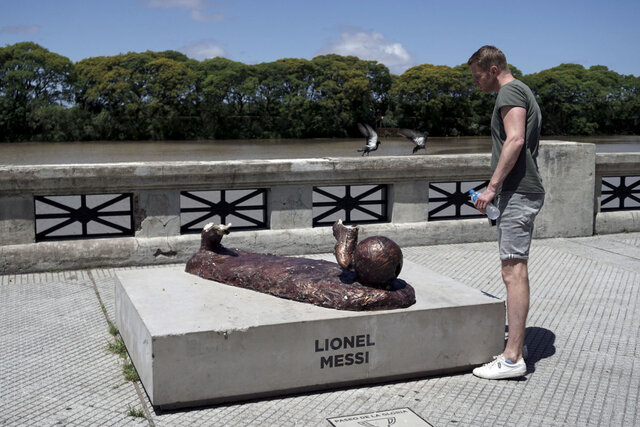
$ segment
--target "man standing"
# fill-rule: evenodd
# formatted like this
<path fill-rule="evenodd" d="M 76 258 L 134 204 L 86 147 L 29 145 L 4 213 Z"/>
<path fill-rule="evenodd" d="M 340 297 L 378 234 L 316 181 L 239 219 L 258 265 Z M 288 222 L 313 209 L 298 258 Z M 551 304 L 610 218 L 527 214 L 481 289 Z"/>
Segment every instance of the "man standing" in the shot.
<path fill-rule="evenodd" d="M 476 200 L 475 207 L 484 213 L 487 205 L 497 196 L 497 206 L 502 214 L 497 221 L 502 274 L 507 293 L 507 316 L 509 328 L 508 340 L 503 353 L 492 362 L 473 370 L 473 374 L 481 378 L 496 379 L 519 377 L 526 374 L 527 368 L 523 358 L 523 349 L 526 323 L 529 307 L 529 281 L 527 264 L 535 217 L 543 205 L 545 191 L 538 171 L 537 158 L 540 137 L 541 113 L 534 96 L 529 88 L 510 73 L 504 53 L 493 46 L 484 46 L 471 56 L 468 62 L 476 86 L 485 93 L 498 92 L 491 122 L 492 148 L 492 175 L 487 188 Z"/>

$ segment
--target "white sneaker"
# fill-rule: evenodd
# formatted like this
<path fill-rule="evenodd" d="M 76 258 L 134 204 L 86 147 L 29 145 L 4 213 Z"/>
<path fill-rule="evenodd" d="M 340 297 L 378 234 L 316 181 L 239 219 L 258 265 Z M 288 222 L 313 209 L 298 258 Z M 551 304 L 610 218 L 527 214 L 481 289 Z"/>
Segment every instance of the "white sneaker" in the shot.
<path fill-rule="evenodd" d="M 504 357 L 502 354 L 498 356 L 495 356 L 493 361 L 473 370 L 473 374 L 478 377 L 486 379 L 502 379 L 519 377 L 526 374 L 527 368 L 523 358 L 513 364 L 506 362 Z"/>

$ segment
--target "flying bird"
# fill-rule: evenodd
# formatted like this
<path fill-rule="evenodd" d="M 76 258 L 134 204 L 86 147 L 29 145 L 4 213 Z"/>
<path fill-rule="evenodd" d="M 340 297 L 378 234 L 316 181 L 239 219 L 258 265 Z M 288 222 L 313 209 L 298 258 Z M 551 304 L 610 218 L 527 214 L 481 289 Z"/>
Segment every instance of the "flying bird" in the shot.
<path fill-rule="evenodd" d="M 371 151 L 375 151 L 378 147 L 381 142 L 378 138 L 377 134 L 372 127 L 367 124 L 358 123 L 358 127 L 360 131 L 365 137 L 366 145 L 356 151 L 364 153 L 362 155 L 363 157 L 366 153 L 367 157 Z"/>
<path fill-rule="evenodd" d="M 399 133 L 401 134 L 410 140 L 416 145 L 413 149 L 412 154 L 414 154 L 420 149 L 426 149 L 426 144 L 429 133 L 425 131 L 425 132 L 421 133 L 413 130 L 407 129 L 399 129 Z"/>

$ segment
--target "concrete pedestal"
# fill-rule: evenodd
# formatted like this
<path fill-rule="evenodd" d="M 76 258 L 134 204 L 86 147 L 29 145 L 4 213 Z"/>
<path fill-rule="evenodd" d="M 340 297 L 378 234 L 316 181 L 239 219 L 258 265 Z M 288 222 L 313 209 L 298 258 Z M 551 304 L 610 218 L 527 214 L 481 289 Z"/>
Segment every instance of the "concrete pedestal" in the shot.
<path fill-rule="evenodd" d="M 223 402 L 294 392 L 467 370 L 471 367 L 488 361 L 503 350 L 505 311 L 504 302 L 406 260 L 400 277 L 415 287 L 417 304 L 405 309 L 369 312 L 340 311 L 282 299 L 253 291 L 209 281 L 184 272 L 182 266 L 118 272 L 115 292 L 116 304 L 116 324 L 152 403 L 165 409 Z"/>

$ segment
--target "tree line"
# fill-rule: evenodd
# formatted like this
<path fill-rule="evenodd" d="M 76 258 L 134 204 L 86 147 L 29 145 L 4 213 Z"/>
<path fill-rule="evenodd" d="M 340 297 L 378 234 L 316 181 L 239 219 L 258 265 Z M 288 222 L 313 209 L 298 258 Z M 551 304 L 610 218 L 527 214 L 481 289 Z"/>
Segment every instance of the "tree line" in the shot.
<path fill-rule="evenodd" d="M 134 53 L 87 58 L 76 63 L 33 42 L 22 42 L 0 48 L 0 141 L 128 140 L 345 137 L 358 135 L 357 122 L 365 122 L 377 127 L 395 128 L 402 127 L 429 131 L 432 136 L 465 136 L 488 135 L 494 96 L 481 93 L 473 84 L 469 68 L 466 64 L 453 67 L 424 64 L 409 69 L 401 75 L 392 75 L 385 65 L 351 56 L 321 55 L 310 60 L 290 58 L 250 65 L 220 57 L 198 61 L 174 51 Z M 584 67 L 576 64 L 563 64 L 537 73 L 524 75 L 511 64 L 512 73 L 531 87 L 539 102 L 543 116 L 543 135 L 640 134 L 640 78 L 616 73 L 603 66 Z"/>

